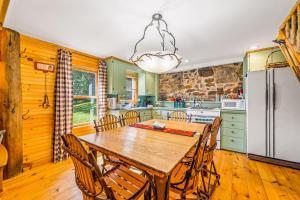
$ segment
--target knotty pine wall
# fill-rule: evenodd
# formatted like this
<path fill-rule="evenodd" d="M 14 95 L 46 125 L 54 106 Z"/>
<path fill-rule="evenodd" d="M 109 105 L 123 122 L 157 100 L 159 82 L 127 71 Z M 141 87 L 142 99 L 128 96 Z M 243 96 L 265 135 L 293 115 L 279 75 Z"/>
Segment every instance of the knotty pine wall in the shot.
<path fill-rule="evenodd" d="M 23 35 L 21 35 L 20 44 L 21 42 L 21 78 L 22 88 L 23 110 L 24 115 L 29 109 L 29 113 L 24 118 L 30 117 L 26 120 L 23 120 L 24 156 L 24 169 L 48 163 L 52 161 L 52 142 L 54 122 L 54 95 L 55 73 L 47 72 L 47 87 L 50 106 L 48 109 L 43 109 L 41 105 L 44 97 L 44 83 L 45 74 L 41 71 L 35 70 L 34 65 L 35 61 L 52 64 L 54 64 L 56 70 L 57 60 L 57 50 L 63 47 Z M 95 57 L 78 53 L 73 53 L 73 64 L 76 68 L 85 69 L 85 70 L 97 72 L 99 59 Z M 73 129 L 73 132 L 78 135 L 82 135 L 89 132 L 93 129 L 90 125 L 83 127 L 77 127 Z M 22 52 L 26 49 L 25 53 Z"/>

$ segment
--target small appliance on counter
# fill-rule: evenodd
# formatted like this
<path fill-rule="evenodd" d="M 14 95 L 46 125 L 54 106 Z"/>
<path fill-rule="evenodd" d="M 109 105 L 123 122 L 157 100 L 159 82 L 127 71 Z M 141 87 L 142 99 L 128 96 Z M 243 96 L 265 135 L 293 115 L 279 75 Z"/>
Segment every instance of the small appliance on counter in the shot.
<path fill-rule="evenodd" d="M 108 105 L 108 109 L 117 109 L 117 98 L 107 98 Z"/>
<path fill-rule="evenodd" d="M 231 110 L 246 110 L 246 100 L 244 99 L 222 99 L 221 102 L 221 107 L 222 109 Z"/>

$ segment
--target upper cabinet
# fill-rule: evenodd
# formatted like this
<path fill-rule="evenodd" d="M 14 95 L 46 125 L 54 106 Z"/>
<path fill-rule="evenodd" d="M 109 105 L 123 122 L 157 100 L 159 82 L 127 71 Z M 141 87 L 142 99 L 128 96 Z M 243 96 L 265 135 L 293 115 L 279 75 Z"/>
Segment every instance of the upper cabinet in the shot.
<path fill-rule="evenodd" d="M 265 70 L 267 66 L 274 65 L 278 65 L 285 64 L 286 62 L 284 55 L 282 53 L 279 48 L 275 47 L 273 48 L 269 48 L 252 51 L 247 52 L 244 61 L 244 63 L 247 67 L 249 72 L 250 71 L 254 71 Z"/>
<path fill-rule="evenodd" d="M 129 64 L 116 59 L 111 58 L 106 60 L 107 66 L 107 74 L 108 90 L 108 94 L 125 94 L 126 92 L 126 74 L 127 70 L 131 67 Z"/>
<path fill-rule="evenodd" d="M 126 94 L 126 78 L 128 74 L 132 74 L 133 73 L 138 75 L 138 95 L 155 96 L 157 92 L 158 88 L 157 83 L 158 79 L 158 75 L 153 73 L 147 72 L 139 68 L 128 62 L 120 60 L 120 59 L 114 57 L 110 57 L 105 60 L 107 65 L 107 74 L 108 90 L 108 94 L 118 94 L 122 95 Z"/>
<path fill-rule="evenodd" d="M 138 93 L 139 95 L 154 96 L 156 95 L 156 79 L 157 74 L 152 73 L 144 71 L 140 71 L 138 75 L 139 76 L 138 81 Z"/>

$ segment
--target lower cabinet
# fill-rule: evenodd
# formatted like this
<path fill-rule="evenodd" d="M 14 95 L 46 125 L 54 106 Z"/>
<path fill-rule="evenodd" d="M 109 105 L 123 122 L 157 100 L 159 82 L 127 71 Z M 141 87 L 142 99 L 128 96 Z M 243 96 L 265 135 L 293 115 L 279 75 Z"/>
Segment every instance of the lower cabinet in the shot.
<path fill-rule="evenodd" d="M 153 109 L 152 111 L 152 115 L 153 119 L 162 119 L 167 120 L 168 118 L 169 113 L 170 113 L 176 110 L 172 109 L 169 110 L 165 109 L 160 109 L 162 110 L 158 109 Z"/>
<path fill-rule="evenodd" d="M 235 151 L 245 153 L 246 151 L 246 113 L 243 111 L 222 111 L 221 114 L 222 119 L 221 132 L 221 149 L 223 149 Z"/>
<path fill-rule="evenodd" d="M 146 110 L 138 111 L 140 113 L 141 121 L 146 121 L 152 119 L 152 110 L 148 109 L 150 110 Z"/>
<path fill-rule="evenodd" d="M 141 121 L 144 121 L 152 119 L 152 111 L 151 109 L 147 109 L 145 110 L 136 110 L 139 114 L 140 112 Z M 128 110 L 110 110 L 109 113 L 117 116 L 121 116 L 126 114 L 127 111 L 128 113 Z"/>

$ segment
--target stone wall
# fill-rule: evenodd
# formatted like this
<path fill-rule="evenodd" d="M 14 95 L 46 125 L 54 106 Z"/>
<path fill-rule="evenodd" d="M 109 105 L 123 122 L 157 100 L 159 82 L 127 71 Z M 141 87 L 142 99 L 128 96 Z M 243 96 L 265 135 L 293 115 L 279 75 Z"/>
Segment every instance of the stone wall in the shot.
<path fill-rule="evenodd" d="M 186 71 L 173 73 L 163 74 L 159 75 L 160 95 L 160 100 L 164 100 L 171 97 L 181 97 L 189 100 L 191 96 L 193 96 L 200 100 L 216 100 L 216 95 L 222 95 L 226 94 L 231 95 L 236 95 L 238 91 L 242 86 L 243 78 L 242 63 L 232 63 L 234 64 L 229 64 L 212 67 L 202 68 Z"/>

